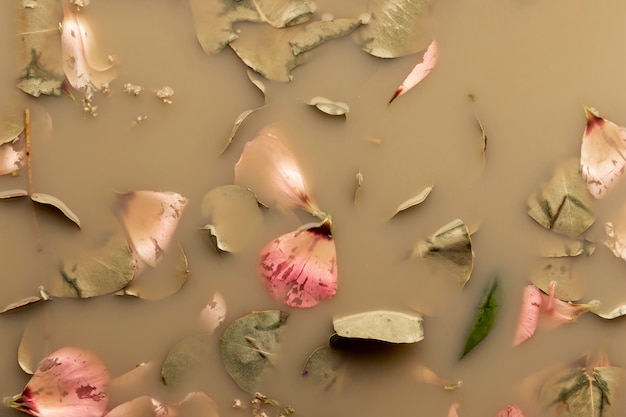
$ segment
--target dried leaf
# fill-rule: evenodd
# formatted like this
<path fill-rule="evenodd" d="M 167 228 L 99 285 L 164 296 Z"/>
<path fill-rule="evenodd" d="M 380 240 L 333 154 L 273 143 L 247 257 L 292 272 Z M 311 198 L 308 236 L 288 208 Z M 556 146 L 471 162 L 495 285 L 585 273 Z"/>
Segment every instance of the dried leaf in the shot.
<path fill-rule="evenodd" d="M 516 346 L 529 339 L 536 331 L 538 324 L 542 303 L 541 291 L 535 285 L 526 285 L 524 289 L 520 314 L 513 342 L 513 346 Z"/>
<path fill-rule="evenodd" d="M 433 40 L 425 51 L 421 61 L 416 65 L 402 83 L 396 90 L 388 103 L 392 102 L 398 97 L 404 94 L 423 80 L 434 68 L 437 62 L 438 56 L 438 46 L 435 40 Z"/>
<path fill-rule="evenodd" d="M 293 37 L 289 42 L 294 56 L 310 50 L 319 45 L 329 40 L 335 39 L 349 34 L 364 23 L 363 19 L 336 19 L 328 21 L 320 21 L 312 22 L 304 27 L 304 30 Z"/>
<path fill-rule="evenodd" d="M 76 224 L 80 228 L 81 226 L 80 221 L 77 215 L 64 203 L 56 197 L 48 194 L 42 193 L 34 193 L 30 196 L 33 201 L 37 203 L 46 205 L 50 205 L 56 208 L 64 214 L 66 218 L 67 218 Z"/>
<path fill-rule="evenodd" d="M 20 169 L 26 163 L 25 144 L 23 140 L 24 134 L 24 111 L 17 109 L 7 109 L 1 113 L 0 126 L 0 175 L 4 175 L 12 173 Z"/>
<path fill-rule="evenodd" d="M 425 258 L 435 259 L 440 262 L 459 283 L 463 286 L 469 279 L 473 270 L 474 258 L 474 253 L 472 249 L 470 234 L 468 227 L 460 219 L 456 219 L 437 230 L 431 237 L 419 242 L 414 248 L 411 255 L 412 257 L 419 256 Z"/>
<path fill-rule="evenodd" d="M 220 346 L 220 354 L 227 371 L 240 388 L 251 393 L 259 391 L 262 385 L 264 372 L 273 362 L 273 358 L 279 347 L 281 333 L 288 317 L 288 313 L 276 310 L 268 310 L 251 313 L 236 320 L 229 325 L 222 336 Z"/>
<path fill-rule="evenodd" d="M 423 316 L 418 313 L 406 313 L 393 311 L 377 310 L 333 318 L 333 327 L 338 336 L 346 338 L 359 339 L 370 339 L 392 343 L 414 343 L 418 342 L 424 338 L 423 323 Z"/>
<path fill-rule="evenodd" d="M 14 190 L 0 191 L 0 199 L 5 199 L 21 197 L 28 196 L 28 191 L 21 189 L 16 189 Z"/>
<path fill-rule="evenodd" d="M 293 232 L 280 236 L 269 243 L 262 249 L 260 258 L 259 273 L 264 279 L 268 290 L 274 299 L 281 300 L 288 306 L 298 308 L 309 308 L 317 305 L 320 301 L 332 298 L 337 290 L 337 267 L 335 243 L 332 237 L 330 219 L 326 219 L 319 224 L 309 224 Z"/>
<path fill-rule="evenodd" d="M 336 351 L 327 346 L 323 346 L 316 349 L 308 358 L 303 368 L 302 375 L 314 379 L 319 386 L 326 391 L 337 390 L 341 387 L 342 383 L 346 376 L 345 359 Z"/>
<path fill-rule="evenodd" d="M 558 258 L 544 258 L 531 273 L 530 281 L 545 293 L 549 293 L 551 284 L 555 282 L 555 297 L 561 300 L 568 301 L 575 301 L 580 299 L 584 295 L 579 278 L 572 273 L 572 261 L 571 257 L 560 257 Z"/>
<path fill-rule="evenodd" d="M 136 191 L 117 196 L 120 206 L 120 220 L 127 234 L 134 256 L 143 263 L 153 267 L 162 259 L 174 233 L 183 210 L 187 203 L 187 198 L 173 192 Z"/>
<path fill-rule="evenodd" d="M 314 97 L 306 103 L 309 105 L 317 108 L 317 109 L 326 114 L 333 116 L 346 116 L 349 111 L 349 107 L 346 103 L 342 102 L 336 102 L 323 97 Z"/>
<path fill-rule="evenodd" d="M 37 303 L 41 301 L 49 301 L 50 298 L 43 286 L 39 286 L 39 295 L 26 297 L 16 302 L 10 304 L 5 307 L 0 313 L 0 314 L 22 308 Z"/>
<path fill-rule="evenodd" d="M 499 301 L 498 280 L 496 276 L 492 281 L 487 288 L 483 298 L 476 312 L 475 317 L 464 348 L 461 358 L 471 351 L 476 346 L 489 334 L 495 322 L 497 316 Z"/>
<path fill-rule="evenodd" d="M 434 186 L 428 186 L 424 188 L 424 189 L 414 196 L 401 203 L 396 209 L 392 217 L 403 211 L 420 204 L 428 197 Z"/>
<path fill-rule="evenodd" d="M 528 200 L 528 214 L 536 221 L 545 228 L 570 237 L 576 237 L 588 229 L 596 219 L 590 209 L 591 199 L 580 174 L 578 168 L 578 161 L 572 159 L 558 166 L 550 182 L 542 185 L 541 189 L 530 196 Z"/>
<path fill-rule="evenodd" d="M 430 27 L 429 0 L 371 0 L 370 5 L 371 18 L 368 23 L 355 32 L 355 38 L 364 51 L 381 58 L 393 58 L 415 53 L 426 48 L 432 38 Z"/>
<path fill-rule="evenodd" d="M 626 129 L 600 117 L 594 109 L 585 106 L 585 112 L 587 123 L 585 131 L 582 139 L 580 165 L 583 177 L 589 191 L 595 198 L 600 199 L 605 197 L 607 192 L 622 175 L 626 166 Z"/>
<path fill-rule="evenodd" d="M 107 369 L 97 357 L 88 351 L 71 347 L 64 347 L 45 358 L 39 365 L 33 376 L 24 389 L 22 393 L 7 399 L 7 403 L 10 407 L 36 416 L 95 417 L 101 417 L 106 411 L 108 400 L 108 387 L 110 379 Z"/>
<path fill-rule="evenodd" d="M 24 92 L 38 98 L 41 94 L 59 96 L 64 79 L 60 45 L 58 25 L 62 16 L 61 3 L 57 0 L 39 0 L 34 8 L 23 5 L 18 8 L 18 32 L 19 49 L 18 66 L 22 69 L 17 86 Z"/>

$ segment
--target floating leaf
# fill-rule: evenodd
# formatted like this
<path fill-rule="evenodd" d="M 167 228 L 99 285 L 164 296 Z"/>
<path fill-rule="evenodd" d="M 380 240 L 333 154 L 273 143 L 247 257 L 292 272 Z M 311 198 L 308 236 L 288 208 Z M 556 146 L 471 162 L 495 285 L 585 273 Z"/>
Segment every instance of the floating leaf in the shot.
<path fill-rule="evenodd" d="M 626 305 L 623 304 L 615 307 L 611 310 L 607 311 L 598 309 L 591 310 L 591 312 L 605 319 L 612 319 L 626 315 Z"/>
<path fill-rule="evenodd" d="M 38 0 L 35 7 L 30 7 L 24 2 L 18 7 L 18 31 L 19 51 L 18 66 L 22 69 L 17 86 L 24 92 L 38 98 L 42 94 L 60 96 L 64 78 L 59 38 L 59 24 L 62 15 L 61 4 L 58 0 Z"/>
<path fill-rule="evenodd" d="M 10 304 L 3 309 L 0 313 L 4 313 L 10 311 L 18 309 L 37 303 L 41 301 L 46 301 L 50 300 L 50 298 L 43 286 L 39 286 L 39 295 L 26 297 L 16 302 Z"/>
<path fill-rule="evenodd" d="M 346 116 L 349 111 L 349 107 L 346 103 L 340 102 L 336 102 L 328 99 L 324 97 L 315 97 L 307 102 L 308 105 L 316 107 L 317 109 L 326 114 L 334 116 Z"/>
<path fill-rule="evenodd" d="M 32 200 L 37 203 L 46 205 L 50 205 L 56 208 L 64 214 L 67 218 L 73 222 L 80 228 L 81 226 L 80 221 L 77 215 L 64 203 L 56 197 L 48 194 L 42 193 L 34 193 L 30 196 Z"/>
<path fill-rule="evenodd" d="M 121 222 L 127 234 L 134 255 L 142 262 L 153 267 L 161 260 L 170 243 L 171 238 L 174 233 L 182 212 L 188 201 L 185 197 L 173 192 L 137 191 L 117 196 L 121 207 L 120 214 Z"/>
<path fill-rule="evenodd" d="M 418 243 L 413 250 L 411 257 L 418 256 L 438 260 L 445 266 L 452 276 L 454 276 L 461 285 L 465 285 L 472 273 L 474 261 L 474 253 L 472 249 L 470 234 L 468 227 L 460 219 L 456 219 L 445 225 L 438 230 L 430 237 Z"/>
<path fill-rule="evenodd" d="M 410 208 L 418 205 L 422 203 L 428 197 L 432 190 L 434 186 L 427 186 L 421 191 L 416 195 L 408 199 L 400 204 L 392 216 L 393 217 L 399 213 Z"/>
<path fill-rule="evenodd" d="M 302 373 L 303 376 L 314 379 L 324 390 L 329 391 L 333 389 L 339 389 L 346 375 L 346 371 L 344 365 L 345 361 L 339 353 L 327 346 L 323 346 L 318 348 L 310 355 L 305 364 Z"/>
<path fill-rule="evenodd" d="M 513 343 L 514 347 L 529 339 L 536 331 L 538 324 L 542 303 L 541 291 L 534 285 L 526 285 L 524 289 L 520 314 Z"/>
<path fill-rule="evenodd" d="M 490 283 L 478 308 L 461 357 L 462 358 L 483 340 L 489 333 L 494 325 L 498 310 L 499 301 L 498 280 L 496 276 Z"/>
<path fill-rule="evenodd" d="M 495 417 L 524 417 L 524 415 L 520 408 L 517 405 L 513 404 L 501 410 L 497 413 Z"/>
<path fill-rule="evenodd" d="M 587 123 L 585 131 L 582 139 L 580 165 L 582 176 L 587 185 L 588 190 L 595 198 L 600 199 L 605 197 L 607 192 L 622 175 L 626 166 L 626 129 L 615 124 L 599 116 L 595 110 L 585 106 L 585 112 Z"/>
<path fill-rule="evenodd" d="M 87 92 L 100 91 L 110 83 L 116 76 L 113 63 L 97 50 L 94 36 L 83 14 L 72 10 L 64 2 L 64 16 L 61 28 L 62 58 L 64 72 L 70 84 L 76 89 Z"/>
<path fill-rule="evenodd" d="M 397 88 L 389 102 L 390 103 L 394 101 L 398 97 L 404 94 L 423 80 L 434 68 L 437 62 L 438 56 L 438 46 L 435 40 L 433 40 L 425 51 L 421 62 L 416 65 L 405 79 L 401 85 Z"/>
<path fill-rule="evenodd" d="M 61 272 L 62 280 L 57 287 L 52 287 L 50 291 L 52 295 L 60 297 L 70 297 L 87 298 L 112 293 L 126 286 L 133 278 L 135 274 L 135 263 L 130 249 L 127 243 L 121 238 L 112 238 L 106 245 L 84 254 L 77 258 L 65 260 Z"/>
<path fill-rule="evenodd" d="M 542 226 L 557 233 L 571 237 L 576 237 L 588 229 L 596 219 L 590 209 L 591 199 L 580 174 L 578 168 L 578 161 L 571 159 L 557 167 L 550 182 L 542 185 L 540 190 L 532 194 L 528 200 L 528 214 Z"/>
<path fill-rule="evenodd" d="M 225 320 L 227 309 L 225 300 L 221 293 L 216 292 L 210 302 L 201 310 L 200 317 L 203 326 L 210 334 L 214 332 L 217 327 Z"/>
<path fill-rule="evenodd" d="M 346 338 L 359 339 L 372 339 L 385 342 L 394 343 L 416 343 L 424 338 L 423 323 L 423 316 L 418 313 L 406 313 L 394 311 L 379 310 L 377 311 L 371 311 L 333 318 L 333 327 L 338 336 Z"/>
<path fill-rule="evenodd" d="M 364 23 L 363 19 L 335 19 L 327 21 L 320 21 L 312 22 L 304 27 L 304 30 L 296 35 L 289 42 L 294 56 L 296 56 L 313 48 L 329 40 L 338 38 L 349 34 Z"/>
<path fill-rule="evenodd" d="M 314 201 L 309 195 L 301 170 L 295 158 L 288 148 L 277 137 L 270 134 L 262 133 L 246 144 L 239 160 L 235 166 L 235 183 L 248 188 L 253 191 L 260 201 L 265 204 L 274 204 L 284 209 L 290 209 L 296 207 L 300 207 L 316 216 L 324 217 Z"/>
<path fill-rule="evenodd" d="M 0 199 L 5 199 L 21 197 L 28 196 L 28 191 L 21 189 L 16 189 L 14 190 L 0 191 Z"/>
<path fill-rule="evenodd" d="M 278 349 L 281 333 L 288 317 L 288 313 L 276 310 L 268 310 L 251 313 L 236 320 L 229 325 L 221 338 L 220 351 L 222 360 L 228 372 L 240 388 L 251 393 L 258 391 L 262 385 L 263 373 L 273 362 L 273 357 Z"/>
<path fill-rule="evenodd" d="M 108 401 L 108 387 L 110 379 L 107 369 L 97 357 L 88 351 L 71 347 L 64 347 L 51 354 L 42 361 L 21 394 L 5 399 L 10 407 L 36 416 L 97 417 L 103 416 L 106 410 Z"/>
<path fill-rule="evenodd" d="M 371 18 L 368 23 L 355 32 L 355 38 L 364 51 L 381 58 L 393 58 L 415 53 L 426 48 L 432 38 L 430 31 L 429 0 L 370 0 L 370 6 Z"/>
<path fill-rule="evenodd" d="M 612 366 L 589 366 L 589 370 L 583 367 L 572 368 L 561 371 L 545 382 L 541 390 L 541 403 L 556 414 L 571 417 L 600 417 L 607 416 L 611 407 L 615 403 L 616 395 L 623 377 L 623 369 Z"/>
<path fill-rule="evenodd" d="M 572 261 L 571 257 L 561 257 L 557 258 L 544 258 L 533 271 L 529 280 L 545 293 L 549 293 L 551 284 L 555 283 L 555 297 L 561 300 L 568 301 L 574 301 L 578 300 L 582 297 L 583 293 L 580 281 L 572 272 Z"/>
<path fill-rule="evenodd" d="M 202 202 L 202 215 L 211 223 L 204 227 L 214 237 L 217 250 L 228 252 L 240 252 L 261 229 L 262 223 L 262 217 L 256 197 L 249 189 L 235 185 L 225 185 L 213 189 L 206 194 Z"/>
<path fill-rule="evenodd" d="M 319 224 L 312 224 L 306 225 L 295 231 L 281 236 L 273 240 L 262 249 L 260 258 L 259 273 L 265 279 L 266 287 L 274 299 L 281 300 L 290 307 L 307 308 L 315 306 L 322 300 L 333 298 L 337 288 L 337 272 L 336 249 L 331 233 L 331 223 L 329 217 Z"/>
<path fill-rule="evenodd" d="M 161 376 L 164 384 L 176 388 L 184 389 L 200 377 L 203 372 L 207 370 L 209 354 L 210 354 L 213 338 L 207 333 L 199 333 L 187 337 L 178 342 L 168 353 L 163 363 L 161 371 Z"/>

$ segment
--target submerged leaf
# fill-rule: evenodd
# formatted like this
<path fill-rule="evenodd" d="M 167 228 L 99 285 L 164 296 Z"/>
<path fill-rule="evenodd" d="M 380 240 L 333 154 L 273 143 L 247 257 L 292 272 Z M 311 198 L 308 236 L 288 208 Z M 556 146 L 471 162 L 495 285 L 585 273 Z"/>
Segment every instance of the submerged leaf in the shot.
<path fill-rule="evenodd" d="M 346 375 L 346 371 L 344 367 L 344 358 L 336 351 L 327 346 L 323 346 L 318 348 L 310 355 L 305 364 L 302 373 L 303 376 L 310 377 L 316 381 L 324 390 L 328 391 L 332 389 L 339 389 Z"/>
<path fill-rule="evenodd" d="M 346 103 L 342 102 L 336 102 L 323 97 L 318 97 L 313 98 L 306 103 L 309 105 L 315 107 L 322 112 L 332 116 L 346 116 L 349 111 L 349 107 Z"/>
<path fill-rule="evenodd" d="M 333 318 L 333 327 L 338 336 L 346 338 L 359 339 L 370 339 L 392 343 L 416 343 L 424 338 L 423 323 L 423 316 L 418 313 L 407 313 L 392 311 L 379 310 L 377 311 L 371 311 Z"/>
<path fill-rule="evenodd" d="M 403 211 L 420 204 L 428 197 L 434 186 L 428 186 L 424 188 L 424 189 L 414 196 L 401 203 L 396 209 L 392 217 Z"/>
<path fill-rule="evenodd" d="M 597 199 L 603 198 L 616 181 L 622 176 L 626 167 L 626 129 L 600 117 L 594 109 L 585 106 L 585 112 L 587 123 L 582 141 L 581 150 L 580 166 L 584 180 L 590 193 Z"/>
<path fill-rule="evenodd" d="M 323 217 L 318 207 L 309 194 L 300 168 L 294 156 L 281 140 L 270 134 L 262 133 L 246 144 L 239 160 L 235 166 L 235 183 L 248 188 L 253 191 L 260 201 L 264 204 L 273 204 L 284 209 L 299 207 L 314 215 Z"/>
<path fill-rule="evenodd" d="M 438 47 L 436 42 L 434 39 L 426 50 L 422 58 L 422 61 L 416 65 L 405 79 L 401 85 L 397 88 L 389 102 L 390 103 L 394 101 L 398 97 L 404 94 L 415 86 L 425 78 L 434 68 L 437 62 L 438 56 Z"/>
<path fill-rule="evenodd" d="M 474 253 L 472 249 L 470 234 L 468 227 L 460 219 L 456 219 L 437 230 L 431 237 L 419 242 L 414 248 L 411 257 L 418 256 L 439 260 L 457 280 L 461 285 L 465 285 L 472 273 L 474 261 Z"/>
<path fill-rule="evenodd" d="M 173 347 L 169 351 L 163 363 L 161 370 L 161 376 L 164 384 L 181 390 L 186 388 L 196 380 L 202 376 L 203 372 L 207 370 L 209 355 L 211 351 L 212 341 L 212 337 L 207 333 L 199 333 L 185 338 L 180 341 Z"/>
<path fill-rule="evenodd" d="M 487 288 L 483 298 L 478 308 L 462 354 L 461 358 L 467 354 L 487 336 L 491 330 L 495 322 L 497 316 L 499 301 L 498 280 L 496 276 Z"/>
<path fill-rule="evenodd" d="M 22 393 L 8 399 L 7 403 L 10 407 L 36 416 L 47 417 L 57 416 L 74 417 L 102 417 L 107 409 L 108 397 L 109 374 L 105 366 L 96 356 L 89 352 L 81 349 L 70 347 L 64 347 L 51 354 L 40 363 L 32 378 L 27 384 Z"/>
<path fill-rule="evenodd" d="M 363 19 L 334 19 L 327 21 L 320 21 L 312 22 L 304 27 L 304 30 L 296 35 L 289 42 L 294 56 L 296 56 L 313 48 L 329 40 L 338 38 L 348 34 L 364 23 Z"/>
<path fill-rule="evenodd" d="M 358 30 L 355 37 L 363 50 L 375 56 L 383 58 L 393 58 L 415 53 L 426 48 L 432 37 L 430 31 L 429 0 L 370 0 L 370 6 L 371 18 L 368 23 Z"/>
<path fill-rule="evenodd" d="M 563 163 L 557 167 L 550 182 L 542 185 L 541 189 L 531 195 L 528 200 L 528 214 L 536 221 L 545 228 L 570 237 L 576 237 L 588 229 L 596 219 L 590 209 L 591 199 L 578 169 L 578 161 L 573 159 Z"/>
<path fill-rule="evenodd" d="M 42 193 L 34 193 L 30 196 L 33 201 L 37 203 L 46 205 L 50 205 L 56 208 L 70 220 L 76 224 L 80 228 L 81 226 L 80 221 L 77 215 L 64 203 L 56 197 L 48 194 Z"/>
<path fill-rule="evenodd" d="M 560 257 L 556 258 L 544 258 L 533 271 L 529 280 L 545 293 L 549 293 L 551 284 L 555 283 L 554 296 L 559 299 L 566 301 L 575 301 L 580 299 L 583 295 L 582 287 L 579 279 L 572 272 L 572 261 L 571 257 Z"/>
<path fill-rule="evenodd" d="M 520 314 L 513 342 L 513 346 L 516 346 L 529 339 L 536 331 L 538 324 L 542 303 L 541 291 L 534 285 L 526 285 L 524 289 Z"/>
<path fill-rule="evenodd" d="M 221 357 L 227 371 L 240 388 L 251 393 L 259 391 L 262 385 L 263 373 L 273 362 L 273 358 L 279 347 L 281 333 L 288 317 L 288 313 L 276 310 L 268 310 L 251 313 L 236 320 L 229 325 L 222 336 L 220 346 Z"/>
<path fill-rule="evenodd" d="M 264 279 L 268 290 L 274 299 L 281 300 L 290 307 L 303 308 L 309 308 L 315 306 L 322 300 L 333 298 L 337 288 L 337 265 L 335 244 L 332 236 L 330 219 L 326 218 L 322 223 L 306 225 L 294 232 L 288 233 L 273 240 L 262 249 L 260 258 L 259 273 Z"/>
<path fill-rule="evenodd" d="M 454 382 L 450 380 L 443 378 L 438 375 L 432 370 L 421 363 L 416 362 L 410 365 L 410 373 L 413 378 L 414 379 L 419 382 L 443 387 L 447 391 L 451 391 L 456 389 L 463 385 L 461 381 Z"/>

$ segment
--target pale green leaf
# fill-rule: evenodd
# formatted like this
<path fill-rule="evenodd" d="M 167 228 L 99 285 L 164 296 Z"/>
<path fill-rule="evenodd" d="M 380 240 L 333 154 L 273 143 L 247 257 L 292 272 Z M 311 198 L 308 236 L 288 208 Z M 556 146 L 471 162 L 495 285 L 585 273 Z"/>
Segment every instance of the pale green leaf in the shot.
<path fill-rule="evenodd" d="M 498 280 L 496 276 L 492 281 L 486 290 L 482 300 L 477 309 L 472 326 L 468 335 L 461 357 L 462 358 L 481 342 L 490 332 L 495 322 L 498 313 L 499 301 Z"/>
<path fill-rule="evenodd" d="M 161 376 L 165 385 L 173 387 L 177 389 L 184 389 L 194 381 L 203 376 L 201 371 L 207 371 L 208 361 L 212 347 L 213 338 L 207 333 L 199 333 L 187 337 L 178 342 L 168 353 L 163 363 L 161 371 Z"/>
<path fill-rule="evenodd" d="M 392 343 L 416 343 L 424 338 L 423 324 L 423 318 L 421 314 L 417 313 L 407 313 L 394 311 L 378 310 L 360 313 L 339 317 L 333 318 L 333 327 L 338 336 L 346 338 L 359 339 L 372 339 Z"/>
<path fill-rule="evenodd" d="M 325 390 L 338 390 L 346 376 L 345 361 L 340 353 L 326 346 L 316 349 L 308 358 L 303 368 L 302 375 L 313 380 Z"/>

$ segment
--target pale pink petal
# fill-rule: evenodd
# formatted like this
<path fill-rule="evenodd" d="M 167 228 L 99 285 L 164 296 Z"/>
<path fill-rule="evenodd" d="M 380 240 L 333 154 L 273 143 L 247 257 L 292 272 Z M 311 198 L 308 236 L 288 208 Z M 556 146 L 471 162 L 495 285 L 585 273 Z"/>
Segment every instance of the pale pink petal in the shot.
<path fill-rule="evenodd" d="M 10 142 L 0 145 L 0 175 L 6 175 L 17 171 L 26 163 L 26 149 L 20 135 L 12 142 Z"/>
<path fill-rule="evenodd" d="M 617 219 L 613 222 L 607 222 L 605 225 L 605 231 L 606 237 L 603 241 L 604 245 L 608 247 L 612 251 L 614 255 L 625 260 L 626 260 L 626 205 L 622 207 Z"/>
<path fill-rule="evenodd" d="M 262 249 L 259 268 L 259 272 L 264 279 L 268 290 L 274 299 L 281 300 L 288 306 L 300 308 L 312 307 L 318 304 L 320 300 L 329 299 L 335 294 L 337 286 L 337 268 L 335 243 L 330 233 L 330 221 L 326 220 L 319 225 L 308 226 L 276 238 Z"/>
<path fill-rule="evenodd" d="M 226 316 L 227 309 L 225 300 L 221 293 L 216 292 L 210 302 L 202 309 L 200 314 L 203 327 L 209 331 L 209 333 L 213 333 L 218 326 L 223 322 Z"/>
<path fill-rule="evenodd" d="M 612 185 L 622 176 L 626 163 L 626 129 L 598 116 L 594 110 L 585 107 L 587 122 L 586 128 L 583 136 L 581 150 L 581 169 L 583 178 L 586 182 L 589 192 L 597 199 L 603 198 Z"/>
<path fill-rule="evenodd" d="M 53 353 L 40 362 L 37 369 L 21 394 L 12 398 L 9 405 L 14 408 L 36 416 L 49 417 L 101 417 L 105 413 L 108 402 L 108 389 L 110 378 L 106 368 L 99 358 L 87 351 L 71 347 L 64 347 Z"/>
<path fill-rule="evenodd" d="M 116 77 L 110 60 L 104 58 L 104 54 L 99 54 L 94 41 L 94 36 L 83 15 L 74 11 L 64 2 L 64 18 L 62 24 L 62 32 L 61 39 L 63 66 L 67 79 L 74 88 L 87 91 L 100 90 Z M 102 59 L 96 59 L 97 55 L 102 55 Z"/>
<path fill-rule="evenodd" d="M 557 323 L 567 323 L 576 321 L 579 316 L 586 312 L 594 309 L 598 307 L 598 303 L 578 304 L 567 302 L 554 298 L 552 304 L 551 308 L 547 308 L 545 309 L 551 319 Z M 546 303 L 550 297 L 542 293 L 542 297 Z"/>
<path fill-rule="evenodd" d="M 524 417 L 524 415 L 521 410 L 517 405 L 510 405 L 504 409 L 500 410 L 496 415 L 495 417 Z"/>
<path fill-rule="evenodd" d="M 282 208 L 292 208 L 299 207 L 311 213 L 316 213 L 320 210 L 309 195 L 299 166 L 295 158 L 288 148 L 274 135 L 264 133 L 257 136 L 246 144 L 239 160 L 235 166 L 235 184 L 250 188 L 261 202 L 267 204 L 275 204 Z"/>
<path fill-rule="evenodd" d="M 458 410 L 460 408 L 460 404 L 457 402 L 455 402 L 451 404 L 448 414 L 448 417 L 459 417 Z"/>
<path fill-rule="evenodd" d="M 531 284 L 526 286 L 524 290 L 521 310 L 515 335 L 514 337 L 513 346 L 516 346 L 529 339 L 534 333 L 537 327 L 541 309 L 542 302 L 541 291 L 535 286 Z"/>
<path fill-rule="evenodd" d="M 404 94 L 424 79 L 434 68 L 437 62 L 438 54 L 438 46 L 435 40 L 433 40 L 426 50 L 424 54 L 421 62 L 416 65 L 403 82 L 396 90 L 389 102 L 390 103 L 400 96 Z"/>
<path fill-rule="evenodd" d="M 183 210 L 188 200 L 177 193 L 171 192 L 137 191 L 118 196 L 121 205 L 120 218 L 136 258 L 147 265 L 154 267 L 162 258 L 169 245 Z"/>
<path fill-rule="evenodd" d="M 409 370 L 412 377 L 418 382 L 441 386 L 447 390 L 453 390 L 461 386 L 461 381 L 455 382 L 442 378 L 429 368 L 422 364 L 418 362 L 411 364 Z"/>

